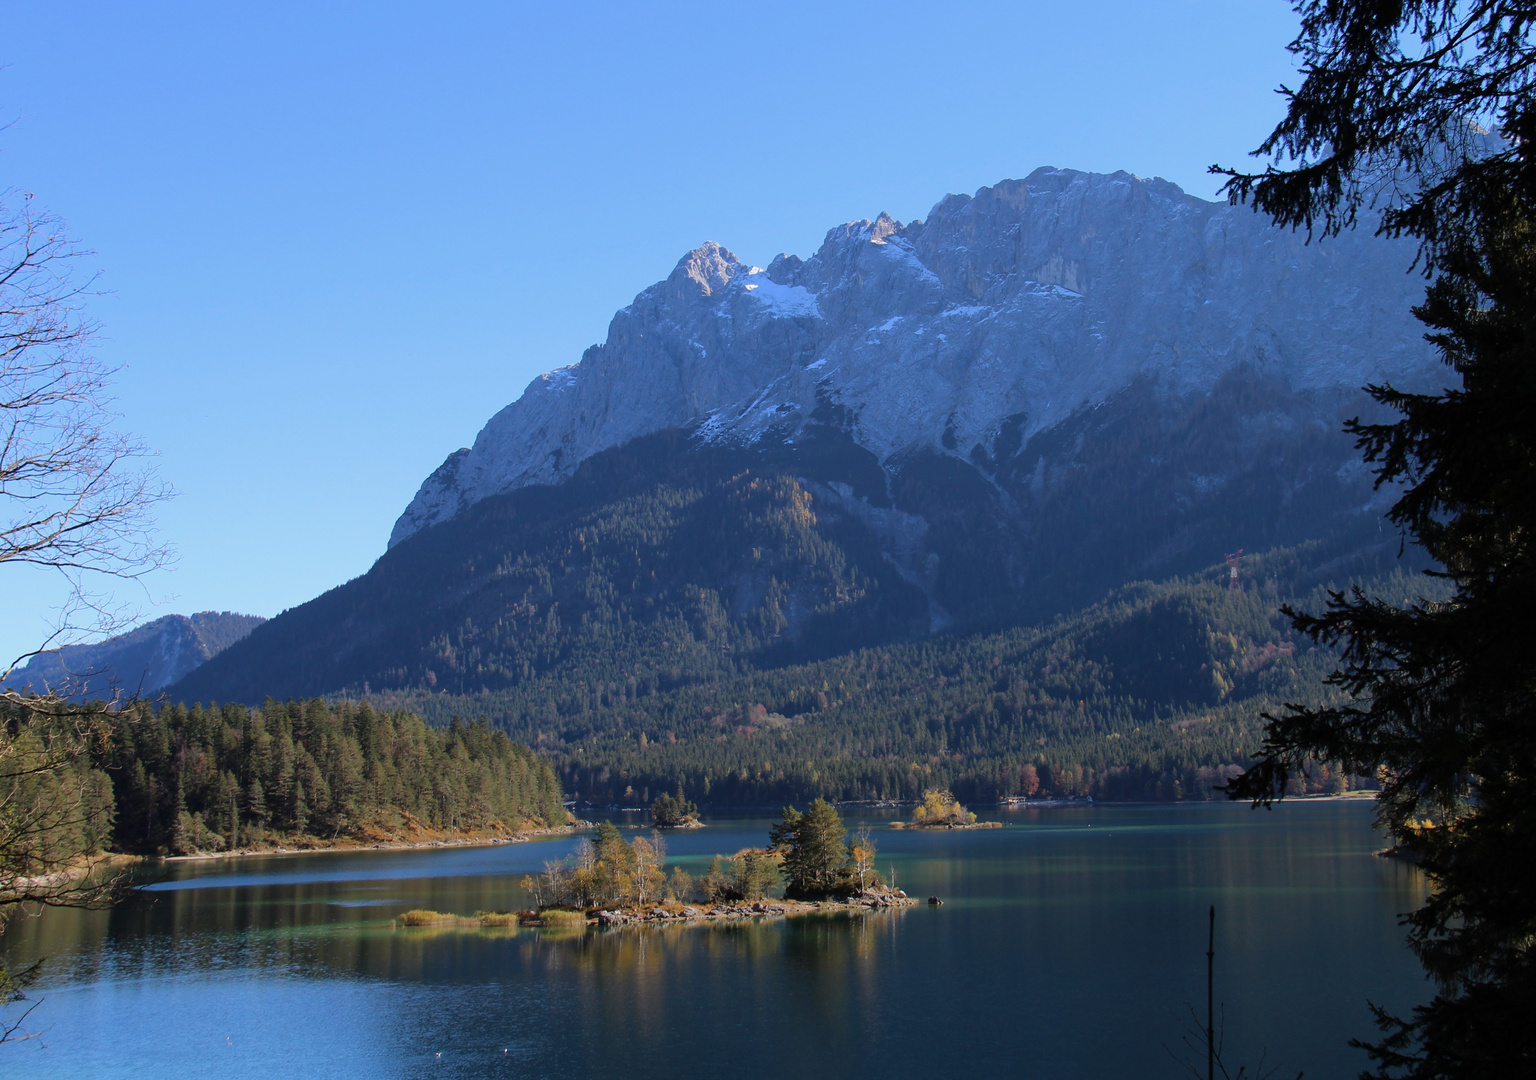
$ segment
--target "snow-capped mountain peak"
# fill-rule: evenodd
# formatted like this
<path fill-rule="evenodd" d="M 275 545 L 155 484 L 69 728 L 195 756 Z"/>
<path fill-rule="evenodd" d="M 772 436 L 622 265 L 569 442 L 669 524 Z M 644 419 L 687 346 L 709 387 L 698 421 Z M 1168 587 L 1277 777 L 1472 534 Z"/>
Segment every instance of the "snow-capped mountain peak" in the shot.
<path fill-rule="evenodd" d="M 1044 168 L 1027 177 L 940 200 L 926 220 L 903 225 L 885 214 L 834 228 L 809 260 L 782 254 L 765 269 L 746 265 L 718 243 L 702 244 L 613 318 L 605 344 L 590 348 L 578 363 L 541 376 L 486 424 L 472 447 L 454 452 L 425 482 L 394 528 L 391 545 L 492 495 L 535 484 L 559 483 L 595 453 L 656 431 L 692 426 L 707 441 L 794 443 L 812 424 L 837 423 L 885 466 L 918 447 L 976 462 L 994 457 L 1000 438 L 1027 440 L 1142 383 L 1166 397 L 1199 396 L 1235 367 L 1245 366 L 1330 410 L 1368 381 L 1419 382 L 1434 362 L 1408 312 L 1423 284 L 1408 272 L 1412 246 L 1358 233 L 1308 245 L 1303 236 L 1275 229 L 1250 209 L 1196 199 L 1164 180 Z"/>

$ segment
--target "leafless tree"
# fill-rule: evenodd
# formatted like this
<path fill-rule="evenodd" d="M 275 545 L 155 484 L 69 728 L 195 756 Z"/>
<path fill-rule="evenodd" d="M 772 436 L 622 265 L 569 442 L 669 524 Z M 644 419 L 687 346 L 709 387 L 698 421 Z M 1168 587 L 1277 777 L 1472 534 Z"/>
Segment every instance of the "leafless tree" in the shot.
<path fill-rule="evenodd" d="M 153 542 L 149 528 L 152 509 L 170 493 L 146 465 L 146 451 L 136 440 L 115 430 L 107 382 L 114 372 L 89 349 L 95 329 L 81 308 L 97 280 L 93 275 L 78 281 L 74 269 L 86 253 L 67 236 L 60 221 L 35 209 L 30 194 L 0 193 L 0 564 L 36 565 L 57 571 L 67 583 L 67 600 L 54 634 L 0 671 L 0 679 L 8 676 L 18 662 L 73 636 L 117 628 L 112 612 L 91 586 L 93 579 L 137 579 L 166 562 L 167 552 Z"/>
<path fill-rule="evenodd" d="M 32 565 L 59 572 L 67 595 L 52 635 L 0 669 L 1 681 L 29 656 L 86 635 L 119 629 L 122 619 L 92 587 L 100 579 L 134 580 L 166 562 L 166 552 L 150 538 L 150 513 L 169 493 L 147 466 L 142 445 L 115 430 L 107 383 L 113 372 L 90 349 L 94 326 L 83 314 L 82 301 L 92 293 L 96 278 L 73 272 L 85 252 L 70 239 L 57 219 L 36 210 L 30 193 L 0 192 L 0 565 Z M 0 692 L 0 925 L 18 913 L 48 906 L 94 907 L 112 903 L 121 893 L 121 879 L 102 859 L 112 820 L 110 781 L 94 766 L 105 749 L 116 702 L 73 702 L 69 685 Z M 28 972 L 12 973 L 0 962 L 0 1005 L 16 998 Z M 28 1036 L 22 1026 L 30 1011 L 0 1022 L 0 1043 Z"/>
<path fill-rule="evenodd" d="M 1186 1003 L 1187 1017 L 1181 1017 L 1183 1054 L 1178 1053 L 1165 1045 L 1163 1049 L 1196 1080 L 1273 1080 L 1279 1074 L 1281 1066 L 1268 1064 L 1266 1051 L 1261 1053 L 1259 1063 L 1250 1071 L 1247 1064 L 1231 1065 L 1223 1057 L 1225 1026 L 1225 1006 L 1221 1007 L 1221 1023 L 1210 1030 L 1202 1026 L 1193 1006 Z M 1303 1080 L 1304 1073 L 1298 1071 L 1295 1080 Z"/>

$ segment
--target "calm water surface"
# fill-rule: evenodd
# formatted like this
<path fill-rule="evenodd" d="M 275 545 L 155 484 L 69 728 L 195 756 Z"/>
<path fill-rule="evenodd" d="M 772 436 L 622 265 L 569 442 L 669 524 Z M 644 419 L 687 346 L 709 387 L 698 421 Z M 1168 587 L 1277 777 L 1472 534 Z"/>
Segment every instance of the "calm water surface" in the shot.
<path fill-rule="evenodd" d="M 179 864 L 154 888 L 112 912 L 55 911 L 15 924 L 0 943 L 12 965 L 48 957 L 32 1025 L 48 1029 L 39 1040 L 0 1047 L 0 1075 L 35 1077 L 444 1077 L 613 1078 L 900 1077 L 1160 1078 L 1182 1076 L 1181 1016 L 1204 1002 L 1206 907 L 1217 904 L 1217 998 L 1225 1002 L 1228 1061 L 1279 1063 L 1310 1078 L 1349 1077 L 1365 1062 L 1346 1040 L 1370 1033 L 1367 999 L 1401 1009 L 1427 995 L 1396 919 L 1421 897 L 1417 871 L 1377 857 L 1368 803 L 1312 802 L 1257 813 L 1235 806 L 1118 807 L 1002 812 L 1007 829 L 960 833 L 877 832 L 880 867 L 913 895 L 940 894 L 946 904 L 860 918 L 808 918 L 754 925 L 575 932 L 391 929 L 390 918 L 411 907 L 466 913 L 526 906 L 517 878 L 571 849 L 570 838 L 491 848 L 272 857 Z M 766 843 L 767 818 L 713 818 L 709 829 L 668 837 L 672 860 L 700 873 L 710 855 Z"/>

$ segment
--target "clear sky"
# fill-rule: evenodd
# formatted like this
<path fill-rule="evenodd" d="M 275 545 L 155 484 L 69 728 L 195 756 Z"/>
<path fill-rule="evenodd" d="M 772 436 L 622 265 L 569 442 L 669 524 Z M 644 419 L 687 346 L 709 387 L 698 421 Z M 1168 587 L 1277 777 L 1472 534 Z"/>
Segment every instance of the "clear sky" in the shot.
<path fill-rule="evenodd" d="M 30 191 L 91 249 L 108 293 L 92 302 L 102 357 L 124 367 L 114 386 L 124 425 L 157 451 L 159 472 L 180 494 L 158 514 L 162 537 L 180 552 L 175 567 L 120 595 L 146 617 L 214 608 L 273 615 L 367 570 L 421 480 L 540 372 L 572 362 L 604 336 L 610 315 L 706 239 L 762 266 L 781 250 L 809 256 L 830 226 L 887 211 L 902 221 L 924 216 L 938 199 L 1049 165 L 1162 176 L 1205 198 L 1216 195 L 1208 164 L 1241 162 L 1278 119 L 1296 18 L 1283 0 L 1190 0 L 817 3 L 140 3 L 6 0 L 0 26 L 0 187 Z M 40 639 L 61 589 L 53 579 L 0 567 L 0 648 L 8 659 Z"/>

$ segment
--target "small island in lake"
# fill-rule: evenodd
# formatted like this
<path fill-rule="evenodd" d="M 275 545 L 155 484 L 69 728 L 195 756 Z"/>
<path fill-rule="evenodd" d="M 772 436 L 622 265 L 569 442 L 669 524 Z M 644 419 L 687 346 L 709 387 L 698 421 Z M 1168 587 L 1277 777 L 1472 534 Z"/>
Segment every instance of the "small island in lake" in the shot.
<path fill-rule="evenodd" d="M 652 803 L 651 810 L 654 827 L 668 829 L 703 828 L 703 823 L 698 820 L 698 806 L 686 798 L 680 782 L 675 796 L 664 792 Z"/>
<path fill-rule="evenodd" d="M 547 862 L 542 873 L 521 880 L 535 906 L 514 916 L 518 925 L 550 928 L 603 927 L 767 918 L 833 912 L 860 913 L 912 906 L 918 902 L 887 883 L 873 867 L 877 848 L 867 829 L 859 829 L 851 839 L 836 809 L 819 798 L 803 813 L 788 807 L 770 831 L 770 846 L 714 857 L 706 873 L 696 878 L 678 866 L 666 871 L 664 838 L 654 834 L 628 840 L 613 823 L 600 823 L 592 840 L 583 839 L 567 859 Z M 469 917 L 414 910 L 397 918 L 397 926 L 507 926 L 513 919 L 504 913 L 482 913 Z"/>
<path fill-rule="evenodd" d="M 923 802 L 915 808 L 911 822 L 892 822 L 890 827 L 894 829 L 989 829 L 1002 827 L 1001 822 L 982 822 L 977 820 L 977 815 L 967 810 L 949 790 L 931 789 L 924 792 Z"/>

